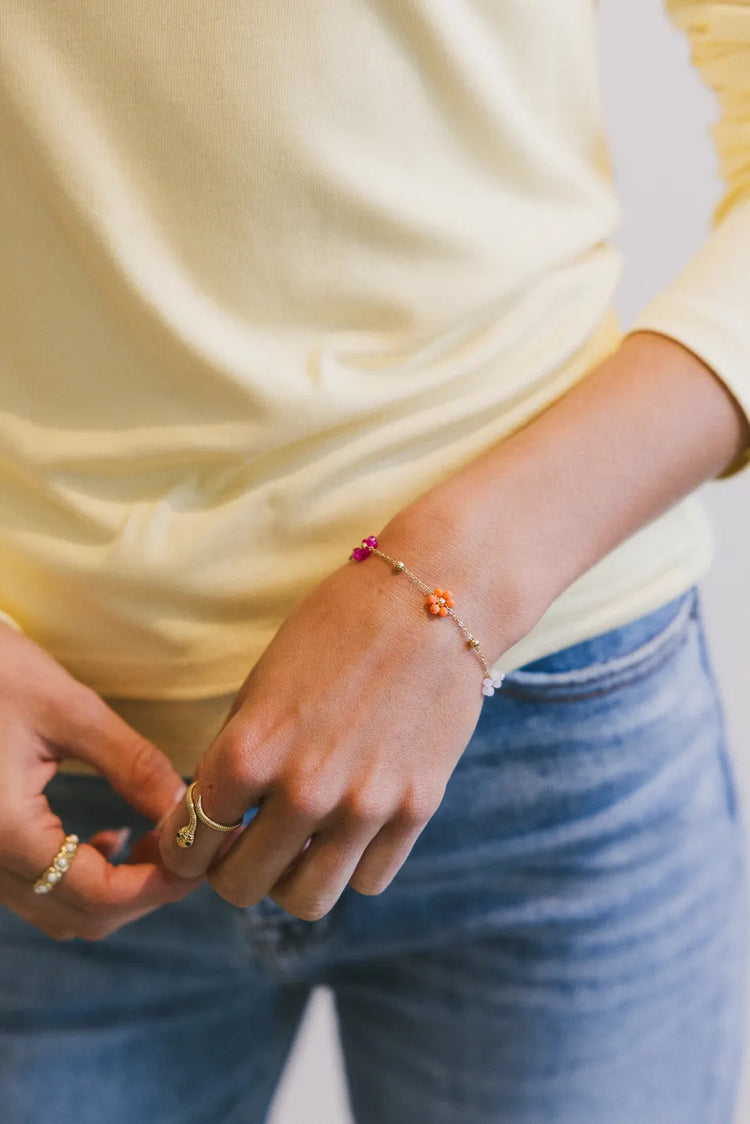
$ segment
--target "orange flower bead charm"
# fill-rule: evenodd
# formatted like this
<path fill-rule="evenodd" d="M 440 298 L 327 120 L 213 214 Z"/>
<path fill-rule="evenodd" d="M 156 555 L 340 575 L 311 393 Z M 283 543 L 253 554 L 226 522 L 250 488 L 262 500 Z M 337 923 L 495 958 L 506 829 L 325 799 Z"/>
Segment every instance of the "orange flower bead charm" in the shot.
<path fill-rule="evenodd" d="M 392 556 L 378 547 L 378 541 L 376 536 L 371 535 L 361 540 L 361 544 L 353 549 L 349 556 L 351 560 L 360 561 L 375 553 L 391 565 L 395 573 L 400 573 L 418 587 L 424 598 L 425 607 L 431 615 L 451 618 L 454 624 L 459 628 L 471 651 L 481 664 L 484 674 L 482 685 L 482 696 L 492 696 L 503 682 L 504 672 L 495 672 L 487 662 L 481 650 L 478 639 L 472 635 L 455 611 L 455 604 L 450 590 L 436 587 L 431 591 L 429 585 L 409 569 L 404 562 Z"/>
<path fill-rule="evenodd" d="M 426 606 L 433 615 L 448 616 L 448 608 L 454 608 L 454 602 L 450 591 L 435 588 L 434 591 L 426 596 Z"/>

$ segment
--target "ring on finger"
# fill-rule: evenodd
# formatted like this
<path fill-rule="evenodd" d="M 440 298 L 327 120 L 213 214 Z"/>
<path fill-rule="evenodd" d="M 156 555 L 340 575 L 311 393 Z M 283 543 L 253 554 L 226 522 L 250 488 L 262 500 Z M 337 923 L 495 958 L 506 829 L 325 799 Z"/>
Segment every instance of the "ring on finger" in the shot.
<path fill-rule="evenodd" d="M 177 830 L 175 839 L 178 845 L 183 848 L 187 848 L 193 845 L 198 820 L 213 830 L 224 833 L 233 831 L 242 826 L 243 820 L 240 820 L 233 824 L 224 824 L 209 818 L 202 808 L 202 798 L 200 793 L 195 801 L 193 795 L 197 782 L 194 781 L 187 789 L 185 796 L 189 817 L 188 824 Z"/>
<path fill-rule="evenodd" d="M 79 842 L 78 836 L 74 834 L 67 834 L 51 863 L 33 884 L 33 891 L 37 894 L 43 894 L 51 892 L 60 881 L 68 870 L 77 853 Z"/>

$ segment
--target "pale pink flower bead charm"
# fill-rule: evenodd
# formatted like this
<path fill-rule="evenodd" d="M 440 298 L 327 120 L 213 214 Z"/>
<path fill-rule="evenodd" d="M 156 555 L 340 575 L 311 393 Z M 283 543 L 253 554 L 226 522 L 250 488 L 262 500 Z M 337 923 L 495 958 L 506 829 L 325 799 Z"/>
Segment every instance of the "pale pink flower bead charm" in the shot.
<path fill-rule="evenodd" d="M 482 692 L 484 696 L 491 696 L 495 694 L 495 689 L 500 687 L 503 681 L 505 676 L 503 672 L 493 672 L 492 676 L 483 679 Z"/>

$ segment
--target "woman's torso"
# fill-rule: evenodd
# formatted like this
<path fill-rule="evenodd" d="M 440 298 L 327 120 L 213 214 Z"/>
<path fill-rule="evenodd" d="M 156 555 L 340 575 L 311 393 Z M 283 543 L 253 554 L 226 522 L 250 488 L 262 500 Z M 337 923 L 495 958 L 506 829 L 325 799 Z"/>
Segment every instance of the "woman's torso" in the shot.
<path fill-rule="evenodd" d="M 612 303 L 623 261 L 608 238 L 619 222 L 598 91 L 594 4 L 587 0 L 455 3 L 233 4 L 214 11 L 151 0 L 62 8 L 48 0 L 11 0 L 0 45 L 0 230 L 5 280 L 0 292 L 0 607 L 76 674 L 105 695 L 191 700 L 236 690 L 295 600 L 344 560 L 353 544 L 430 486 L 527 421 L 617 346 L 622 332 Z M 709 521 L 690 496 L 613 552 L 560 596 L 531 632 L 498 663 L 504 670 L 640 615 L 688 587 L 709 565 L 712 549 Z"/>

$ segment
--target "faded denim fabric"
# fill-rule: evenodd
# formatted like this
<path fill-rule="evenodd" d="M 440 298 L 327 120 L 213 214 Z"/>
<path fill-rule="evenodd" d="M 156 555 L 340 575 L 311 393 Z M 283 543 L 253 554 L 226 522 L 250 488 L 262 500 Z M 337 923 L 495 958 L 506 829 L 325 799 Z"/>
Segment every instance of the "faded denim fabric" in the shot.
<path fill-rule="evenodd" d="M 478 725 L 448 784 L 443 801 L 390 886 L 376 897 L 346 889 L 332 910 L 315 923 L 294 918 L 268 898 L 245 911 L 225 903 L 208 886 L 98 942 L 55 943 L 7 911 L 0 910 L 0 1113 L 4 1124 L 255 1124 L 263 1122 L 312 987 L 323 983 L 333 990 L 354 1118 L 367 1124 L 730 1124 L 741 1060 L 746 992 L 746 880 L 743 831 L 727 747 L 722 706 L 706 642 L 697 586 L 638 620 L 517 669 L 483 706 Z M 84 837 L 104 827 L 131 825 L 135 833 L 148 827 L 100 778 L 57 775 L 47 790 L 67 829 Z"/>

